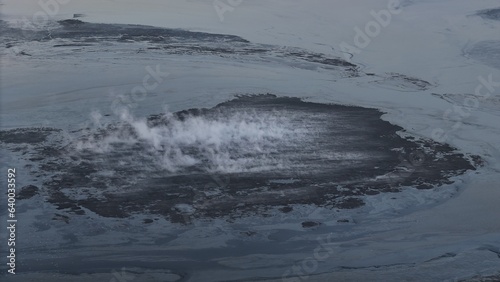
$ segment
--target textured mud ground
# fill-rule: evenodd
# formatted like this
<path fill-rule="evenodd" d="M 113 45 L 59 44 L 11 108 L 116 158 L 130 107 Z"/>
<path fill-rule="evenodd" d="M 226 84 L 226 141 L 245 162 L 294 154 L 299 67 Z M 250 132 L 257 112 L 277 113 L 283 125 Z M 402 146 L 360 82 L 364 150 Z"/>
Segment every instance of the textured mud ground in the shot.
<path fill-rule="evenodd" d="M 136 56 L 140 55 L 167 56 L 175 55 L 190 56 L 214 56 L 223 59 L 283 65 L 295 68 L 311 70 L 326 70 L 334 72 L 336 78 L 355 77 L 366 75 L 373 75 L 378 79 L 376 83 L 388 84 L 406 91 L 416 91 L 430 89 L 433 85 L 426 81 L 396 73 L 378 74 L 364 74 L 358 66 L 341 58 L 321 53 L 317 53 L 294 47 L 252 43 L 238 36 L 187 31 L 188 30 L 162 28 L 138 25 L 86 23 L 77 19 L 69 19 L 53 23 L 48 29 L 35 31 L 29 24 L 20 22 L 12 27 L 5 22 L 0 20 L 0 38 L 4 43 L 0 48 L 4 52 L 12 52 L 17 56 L 21 56 L 43 60 L 47 59 L 62 60 L 88 54 L 92 55 L 109 53 L 124 56 Z"/>
<path fill-rule="evenodd" d="M 483 10 L 477 13 L 480 16 L 486 19 L 496 20 L 500 20 L 500 8 L 495 8 L 497 9 L 491 9 Z"/>
<path fill-rule="evenodd" d="M 292 204 L 312 204 L 334 208 L 355 208 L 363 205 L 363 196 L 396 191 L 413 187 L 427 189 L 451 182 L 450 178 L 473 169 L 479 159 L 462 155 L 449 146 L 426 140 L 400 137 L 401 128 L 380 119 L 382 113 L 376 110 L 356 107 L 310 103 L 296 98 L 278 97 L 271 95 L 240 96 L 210 109 L 195 109 L 169 114 L 153 115 L 144 120 L 128 118 L 119 123 L 111 123 L 98 128 L 67 134 L 54 128 L 25 128 L 0 132 L 0 140 L 6 148 L 28 161 L 30 172 L 44 183 L 40 187 L 26 186 L 25 197 L 39 192 L 61 210 L 80 215 L 85 214 L 83 207 L 105 217 L 126 217 L 135 211 L 164 216 L 173 222 L 185 222 L 193 218 L 236 217 L 252 214 L 266 216 L 269 207 L 280 207 L 282 212 L 289 212 Z"/>
<path fill-rule="evenodd" d="M 255 61 L 271 61 L 279 63 L 281 58 L 291 59 L 294 67 L 311 69 L 315 68 L 334 69 L 342 72 L 349 77 L 358 75 L 357 66 L 337 57 L 329 57 L 323 54 L 310 52 L 303 49 L 251 43 L 239 36 L 195 32 L 178 29 L 171 29 L 137 25 L 113 24 L 102 24 L 88 23 L 73 19 L 58 22 L 48 29 L 40 31 L 29 30 L 30 26 L 24 26 L 21 22 L 19 27 L 13 27 L 0 20 L 0 29 L 5 48 L 13 50 L 19 55 L 36 57 L 37 55 L 23 49 L 26 42 L 35 42 L 52 49 L 52 54 L 57 56 L 72 55 L 79 53 L 104 52 L 108 49 L 116 51 L 115 47 L 122 48 L 135 53 L 147 53 L 167 55 L 213 55 L 226 58 L 250 58 Z"/>
<path fill-rule="evenodd" d="M 485 64 L 495 68 L 500 69 L 500 41 L 496 40 L 491 40 L 487 41 L 481 41 L 473 45 L 470 49 L 466 51 L 466 55 L 472 58 Z"/>
<path fill-rule="evenodd" d="M 381 205 L 399 205 L 406 210 L 407 194 L 398 191 L 410 190 L 410 195 L 420 194 L 443 199 L 450 188 L 439 186 L 480 164 L 480 158 L 460 154 L 447 145 L 409 137 L 403 129 L 380 120 L 382 113 L 371 109 L 310 103 L 291 98 L 263 95 L 244 96 L 211 109 L 194 109 L 177 113 L 135 117 L 125 115 L 120 123 L 108 117 L 99 117 L 102 125 L 70 132 L 55 128 L 22 128 L 0 131 L 1 150 L 22 174 L 29 172 L 33 181 L 26 174 L 18 177 L 26 186 L 18 190 L 19 213 L 24 216 L 19 235 L 24 247 L 18 265 L 20 273 L 30 275 L 31 280 L 16 276 L 23 281 L 53 281 L 59 272 L 60 280 L 104 281 L 132 279 L 143 281 L 207 281 L 212 273 L 222 273 L 225 280 L 234 270 L 253 281 L 267 277 L 279 277 L 297 261 L 303 261 L 317 246 L 316 236 L 332 231 L 340 242 L 381 230 L 369 225 L 358 225 L 356 213 L 371 213 L 374 194 L 391 199 Z M 52 23 L 46 31 L 28 31 L 0 22 L 0 50 L 14 61 L 46 64 L 97 63 L 101 64 L 148 59 L 185 59 L 190 64 L 207 61 L 244 63 L 302 69 L 328 74 L 332 81 L 346 77 L 371 76 L 370 83 L 400 91 L 419 91 L 435 87 L 427 81 L 397 73 L 363 73 L 363 68 L 337 57 L 292 47 L 251 43 L 241 37 L 134 25 L 92 24 L 73 20 Z M 421 277 L 421 266 L 404 254 L 381 266 L 377 256 L 365 276 L 372 277 L 374 269 L 390 269 L 411 273 L 405 277 Z M 493 63 L 494 43 L 479 43 L 471 53 Z M 346 241 L 340 249 L 371 252 L 369 241 L 354 245 Z M 435 258 L 445 261 L 462 255 L 445 250 Z M 353 261 L 339 264 L 342 269 L 361 271 Z M 462 102 L 464 95 L 444 94 L 442 99 Z M 310 214 L 317 204 L 326 216 Z M 316 273 L 332 271 L 333 263 Z M 488 103 L 487 110 L 496 110 L 495 103 Z M 332 259 L 343 258 L 343 252 L 337 252 Z M 429 234 L 422 234 L 422 242 L 428 242 Z M 398 241 L 408 246 L 407 237 Z M 422 189 L 438 188 L 420 192 L 411 187 Z M 360 209 L 366 200 L 368 208 Z M 61 98 L 57 104 L 68 103 Z M 5 120 L 16 120 L 9 115 Z M 390 225 L 397 230 L 401 225 Z"/>

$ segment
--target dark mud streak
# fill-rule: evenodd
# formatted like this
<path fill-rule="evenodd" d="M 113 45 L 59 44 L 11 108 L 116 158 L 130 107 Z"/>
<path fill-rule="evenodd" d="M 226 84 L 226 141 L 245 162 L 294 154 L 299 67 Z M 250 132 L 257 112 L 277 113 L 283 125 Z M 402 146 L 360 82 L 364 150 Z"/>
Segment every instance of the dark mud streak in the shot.
<path fill-rule="evenodd" d="M 21 129 L 16 129 L 4 131 L 0 131 L 0 139 L 3 143 L 24 144 L 34 144 L 41 143 L 46 141 L 48 136 L 55 132 L 61 132 L 57 129 L 47 128 L 19 128 Z"/>
<path fill-rule="evenodd" d="M 497 8 L 493 9 L 488 9 L 480 11 L 476 14 L 483 18 L 493 20 L 500 20 L 500 8 Z"/>
<path fill-rule="evenodd" d="M 21 42 L 30 40 L 50 43 L 57 39 L 71 40 L 71 43 L 57 44 L 51 45 L 56 48 L 67 47 L 80 47 L 85 48 L 108 42 L 124 44 L 134 42 L 148 42 L 150 46 L 137 52 L 156 52 L 160 51 L 165 54 L 184 55 L 209 55 L 223 57 L 255 56 L 263 60 L 270 58 L 286 58 L 294 60 L 299 63 L 304 62 L 316 64 L 327 69 L 341 69 L 346 72 L 348 76 L 358 76 L 358 66 L 338 57 L 333 57 L 323 54 L 310 52 L 302 49 L 251 43 L 239 36 L 196 32 L 179 29 L 171 29 L 139 25 L 87 23 L 76 19 L 59 21 L 60 27 L 51 29 L 47 31 L 35 31 L 25 30 L 9 27 L 4 21 L 0 21 L 0 37 L 6 42 L 5 47 L 10 48 Z"/>
<path fill-rule="evenodd" d="M 325 132 L 304 142 L 298 153 L 296 147 L 282 148 L 278 155 L 285 157 L 300 155 L 289 168 L 257 173 L 208 174 L 194 167 L 175 175 L 150 165 L 147 154 L 137 154 L 145 149 L 139 144 L 126 147 L 119 147 L 105 155 L 86 151 L 76 152 L 69 146 L 61 149 L 61 144 L 31 142 L 30 148 L 22 147 L 26 158 L 33 159 L 38 168 L 38 172 L 49 176 L 44 182 L 42 191 L 48 195 L 50 202 L 69 213 L 84 214 L 82 206 L 104 217 L 126 217 L 135 212 L 142 212 L 164 216 L 175 222 L 187 223 L 193 218 L 239 217 L 251 214 L 266 215 L 269 208 L 276 207 L 287 213 L 290 204 L 310 204 L 332 208 L 351 209 L 365 205 L 361 197 L 387 192 L 398 192 L 408 186 L 427 189 L 453 182 L 449 178 L 475 169 L 469 160 L 450 146 L 427 140 L 402 139 L 396 132 L 404 130 L 380 119 L 382 113 L 372 109 L 304 102 L 297 98 L 279 97 L 272 95 L 243 96 L 218 105 L 211 109 L 193 109 L 175 113 L 179 121 L 194 116 L 210 117 L 236 111 L 274 112 L 279 115 L 293 115 L 297 127 L 325 126 Z M 37 141 L 47 138 L 47 132 L 60 137 L 57 130 L 18 129 L 0 132 L 0 140 L 12 151 L 18 150 L 22 138 L 29 136 Z M 333 161 L 315 158 L 315 151 L 326 152 L 339 149 L 343 151 L 355 151 L 370 155 L 370 159 Z M 101 196 L 90 194 L 81 200 L 72 200 L 64 193 L 63 189 L 71 189 L 83 195 L 89 187 L 102 192 Z M 163 115 L 153 115 L 148 118 L 151 127 L 165 125 Z M 121 167 L 116 165 L 122 158 L 132 156 L 136 165 Z M 195 210 L 189 213 L 175 208 L 179 204 L 188 204 Z M 114 170 L 114 176 L 104 176 L 97 173 L 103 170 Z M 216 189 L 220 190 L 221 194 L 210 196 L 205 193 Z M 279 183 L 278 179 L 296 179 L 294 183 Z M 102 130 L 95 135 L 109 134 L 107 130 Z M 390 175 L 377 181 L 376 176 Z M 403 148 L 399 153 L 392 150 L 396 148 Z M 219 182 L 213 179 L 228 179 Z"/>
<path fill-rule="evenodd" d="M 500 40 L 487 40 L 478 42 L 470 49 L 466 51 L 466 56 L 476 60 L 494 68 L 500 69 Z"/>
<path fill-rule="evenodd" d="M 16 197 L 20 200 L 27 199 L 29 199 L 33 197 L 38 194 L 39 190 L 40 189 L 36 186 L 32 185 L 29 185 L 22 187 L 20 191 L 18 193 Z"/>
<path fill-rule="evenodd" d="M 479 275 L 466 279 L 462 279 L 458 281 L 460 282 L 496 282 L 500 281 L 500 273 L 492 275 Z"/>
<path fill-rule="evenodd" d="M 397 78 L 402 80 L 413 85 L 415 87 L 421 90 L 425 90 L 429 89 L 432 85 L 432 84 L 424 80 L 419 79 L 414 77 L 411 77 L 404 75 L 396 73 L 390 73 L 390 77 L 393 78 Z"/>

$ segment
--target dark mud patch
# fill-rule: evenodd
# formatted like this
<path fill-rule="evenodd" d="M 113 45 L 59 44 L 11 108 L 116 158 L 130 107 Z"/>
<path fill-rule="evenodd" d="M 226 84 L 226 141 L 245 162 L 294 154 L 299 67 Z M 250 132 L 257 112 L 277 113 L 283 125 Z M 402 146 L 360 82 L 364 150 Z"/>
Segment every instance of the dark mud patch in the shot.
<path fill-rule="evenodd" d="M 61 130 L 49 128 L 19 128 L 21 129 L 16 129 L 4 131 L 0 131 L 0 142 L 7 143 L 21 144 L 22 143 L 29 144 L 33 144 L 45 142 L 48 136 L 55 132 L 59 132 Z"/>
<path fill-rule="evenodd" d="M 466 50 L 466 56 L 476 60 L 487 65 L 495 68 L 500 69 L 500 40 L 488 40 L 486 41 L 482 41 L 475 44 L 470 50 Z"/>
<path fill-rule="evenodd" d="M 55 47 L 83 47 L 94 46 L 91 44 L 87 44 L 83 43 L 77 44 L 78 43 L 73 43 L 71 44 L 57 44 L 52 46 Z"/>
<path fill-rule="evenodd" d="M 37 187 L 33 185 L 29 185 L 24 187 L 23 187 L 17 195 L 17 199 L 21 200 L 25 199 L 29 199 L 33 197 L 38 194 L 39 191 L 38 187 Z"/>
<path fill-rule="evenodd" d="M 387 76 L 382 76 L 381 79 L 375 81 L 375 83 L 386 87 L 394 88 L 405 91 L 422 91 L 427 90 L 435 86 L 427 81 L 418 78 L 405 75 L 397 73 L 389 73 L 385 75 Z"/>
<path fill-rule="evenodd" d="M 471 278 L 459 280 L 459 282 L 496 282 L 500 281 L 500 273 L 492 275 L 478 275 Z"/>
<path fill-rule="evenodd" d="M 493 20 L 500 20 L 500 8 L 497 8 L 493 9 L 488 9 L 479 11 L 477 14 L 483 18 Z"/>
<path fill-rule="evenodd" d="M 152 115 L 146 119 L 109 125 L 87 133 L 75 140 L 67 140 L 56 130 L 47 131 L 54 135 L 53 144 L 33 145 L 23 149 L 24 158 L 33 160 L 33 169 L 46 175 L 42 189 L 50 202 L 60 209 L 77 214 L 84 214 L 83 207 L 105 217 L 126 217 L 137 212 L 164 216 L 175 222 L 187 223 L 194 218 L 240 217 L 250 214 L 268 216 L 270 208 L 280 208 L 283 213 L 290 212 L 292 204 L 303 204 L 342 209 L 353 209 L 364 205 L 363 197 L 381 193 L 402 191 L 406 186 L 427 189 L 451 183 L 450 178 L 475 169 L 469 157 L 457 152 L 452 147 L 429 140 L 406 139 L 397 134 L 403 129 L 380 119 L 382 113 L 376 110 L 356 107 L 305 102 L 297 98 L 279 97 L 268 95 L 241 96 L 210 109 L 193 109 L 170 114 Z M 5 146 L 14 152 L 21 144 L 16 130 L 2 132 L 3 140 L 19 140 Z M 46 131 L 34 130 L 27 136 L 46 135 Z"/>
<path fill-rule="evenodd" d="M 87 37 L 96 37 L 104 39 L 116 38 L 129 39 L 136 41 L 161 41 L 165 42 L 174 41 L 195 41 L 224 42 L 237 42 L 248 43 L 248 41 L 238 36 L 189 31 L 181 29 L 176 29 L 162 28 L 150 26 L 122 24 L 109 24 L 89 23 L 76 19 L 68 19 L 57 22 L 61 25 L 61 28 L 51 30 L 50 37 L 55 38 L 79 39 Z"/>
<path fill-rule="evenodd" d="M 10 27 L 4 21 L 0 21 L 0 36 L 9 48 L 31 41 L 45 43 L 51 47 L 56 47 L 61 50 L 56 52 L 63 52 L 66 47 L 88 47 L 82 51 L 95 52 L 114 52 L 118 48 L 129 48 L 131 52 L 150 53 L 165 55 L 206 55 L 232 59 L 239 58 L 247 58 L 255 61 L 285 63 L 283 59 L 289 60 L 287 63 L 299 68 L 313 69 L 318 68 L 341 70 L 349 77 L 358 76 L 358 66 L 339 57 L 329 56 L 325 54 L 311 52 L 300 48 L 277 46 L 252 43 L 238 36 L 222 34 L 216 34 L 150 26 L 121 24 L 102 24 L 85 22 L 78 19 L 68 19 L 66 20 L 58 21 L 59 27 L 50 29 L 50 31 L 37 31 Z M 141 47 L 133 44 L 141 42 Z M 147 43 L 145 47 L 143 43 Z"/>
<path fill-rule="evenodd" d="M 302 222 L 301 224 L 303 228 L 311 228 L 320 226 L 321 224 L 320 222 L 312 221 L 304 221 L 306 222 Z"/>

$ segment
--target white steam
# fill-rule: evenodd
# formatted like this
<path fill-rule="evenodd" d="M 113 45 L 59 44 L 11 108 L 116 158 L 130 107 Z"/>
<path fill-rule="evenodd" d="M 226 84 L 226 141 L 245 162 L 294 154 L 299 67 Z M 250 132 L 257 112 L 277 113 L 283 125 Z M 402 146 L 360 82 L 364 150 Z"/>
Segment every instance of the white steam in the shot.
<path fill-rule="evenodd" d="M 255 172 L 281 168 L 287 166 L 287 162 L 279 158 L 277 153 L 279 149 L 289 146 L 290 140 L 298 141 L 302 131 L 294 129 L 289 119 L 272 112 L 247 112 L 215 113 L 197 116 L 189 115 L 184 118 L 180 119 L 169 113 L 164 114 L 161 124 L 153 125 L 145 119 L 136 118 L 129 113 L 124 111 L 120 117 L 122 123 L 118 128 L 101 130 L 101 134 L 95 134 L 76 144 L 78 150 L 91 150 L 92 152 L 105 154 L 128 147 L 129 154 L 140 156 L 141 162 L 146 154 L 154 163 L 171 172 L 177 172 L 187 169 L 194 169 L 205 172 L 221 172 L 226 173 L 249 172 Z M 99 115 L 94 112 L 93 117 L 99 119 Z"/>

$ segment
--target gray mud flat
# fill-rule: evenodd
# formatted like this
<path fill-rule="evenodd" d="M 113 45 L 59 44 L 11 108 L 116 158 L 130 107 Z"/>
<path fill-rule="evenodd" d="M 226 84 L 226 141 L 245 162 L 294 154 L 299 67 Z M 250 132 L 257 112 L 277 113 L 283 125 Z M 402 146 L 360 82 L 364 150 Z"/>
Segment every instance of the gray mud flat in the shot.
<path fill-rule="evenodd" d="M 341 241 L 344 233 L 352 237 L 379 229 L 357 230 L 356 214 L 371 212 L 371 198 L 390 199 L 399 211 L 428 205 L 403 198 L 408 195 L 432 194 L 430 198 L 441 200 L 457 177 L 481 165 L 480 157 L 461 154 L 448 145 L 411 137 L 402 128 L 381 120 L 381 111 L 358 107 L 313 103 L 294 98 L 265 94 L 240 96 L 211 108 L 198 108 L 172 113 L 146 114 L 142 116 L 124 115 L 120 121 L 103 118 L 103 124 L 68 132 L 57 126 L 16 128 L 0 131 L 1 153 L 21 172 L 17 202 L 19 209 L 19 274 L 12 281 L 232 281 L 249 281 L 280 276 L 296 262 L 311 254 L 318 244 L 316 238 L 327 233 L 337 235 L 334 240 Z M 1 49 L 21 61 L 33 60 L 45 63 L 87 62 L 88 56 L 116 55 L 122 60 L 139 57 L 188 59 L 203 58 L 274 65 L 329 73 L 334 79 L 364 76 L 360 67 L 340 58 L 299 48 L 252 43 L 238 36 L 134 25 L 94 24 L 73 19 L 58 22 L 48 31 L 30 31 L 11 27 L 0 20 Z M 427 81 L 397 73 L 373 74 L 375 84 L 404 91 L 429 90 L 433 85 Z M 476 54 L 495 51 L 492 43 L 477 46 Z M 344 265 L 322 265 L 319 274 Z M 317 217 L 311 216 L 311 211 L 323 213 Z"/>
<path fill-rule="evenodd" d="M 25 42 L 38 42 L 51 49 L 51 56 L 57 56 L 60 51 L 63 57 L 68 47 L 84 53 L 101 52 L 109 48 L 110 44 L 135 53 L 149 53 L 162 56 L 169 55 L 196 55 L 215 56 L 229 59 L 234 58 L 244 58 L 256 61 L 273 61 L 279 63 L 286 57 L 294 67 L 311 69 L 320 68 L 339 71 L 346 77 L 354 77 L 360 74 L 357 66 L 343 59 L 298 48 L 252 43 L 238 36 L 197 32 L 179 29 L 172 29 L 149 26 L 120 24 L 100 24 L 83 22 L 77 19 L 70 19 L 57 22 L 58 26 L 46 31 L 37 31 L 14 28 L 0 20 L 0 35 L 6 49 L 23 46 Z M 21 50 L 17 55 L 34 56 Z M 142 43 L 141 47 L 130 46 L 137 43 Z"/>
<path fill-rule="evenodd" d="M 132 125 L 124 122 L 85 132 L 79 139 L 65 140 L 58 129 L 18 129 L 0 132 L 0 141 L 13 152 L 21 153 L 23 158 L 32 163 L 32 175 L 44 179 L 40 192 L 60 210 L 77 216 L 86 214 L 83 207 L 105 217 L 127 217 L 137 212 L 166 217 L 173 222 L 187 223 L 194 218 L 242 217 L 249 214 L 267 216 L 266 210 L 272 207 L 285 208 L 296 203 L 352 210 L 363 205 L 362 196 L 401 191 L 407 187 L 427 189 L 451 183 L 450 177 L 475 169 L 470 160 L 449 146 L 426 140 L 405 139 L 396 134 L 403 129 L 381 120 L 379 111 L 365 108 L 304 102 L 299 99 L 267 95 L 241 96 L 210 109 L 194 109 L 175 113 L 171 115 L 151 115 L 143 124 L 150 130 L 158 129 L 163 143 L 154 145 Z M 175 134 L 196 134 L 196 131 L 208 131 L 202 138 L 219 138 L 224 140 L 211 143 L 200 139 L 190 143 L 173 139 Z M 250 127 L 257 135 L 266 130 L 286 132 L 276 136 L 264 136 L 260 139 L 247 140 L 253 136 L 236 136 Z M 231 125 L 227 132 L 210 132 L 235 123 L 236 128 Z M 107 143 L 105 152 L 98 147 L 103 144 Z M 77 150 L 77 144 L 88 145 Z"/>
<path fill-rule="evenodd" d="M 482 41 L 475 44 L 471 49 L 466 52 L 466 55 L 478 61 L 485 63 L 485 64 L 495 68 L 500 69 L 500 41 L 491 40 L 489 41 Z"/>

